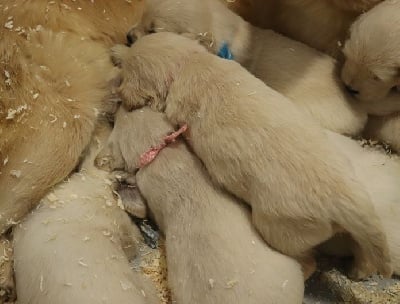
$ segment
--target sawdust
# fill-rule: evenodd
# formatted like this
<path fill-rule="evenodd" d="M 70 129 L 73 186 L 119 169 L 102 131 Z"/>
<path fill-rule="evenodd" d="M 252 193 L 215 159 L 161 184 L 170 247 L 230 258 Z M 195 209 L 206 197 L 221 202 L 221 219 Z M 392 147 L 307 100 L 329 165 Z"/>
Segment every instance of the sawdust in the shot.
<path fill-rule="evenodd" d="M 159 244 L 158 248 L 154 249 L 147 248 L 144 253 L 142 253 L 140 265 L 141 271 L 153 282 L 155 286 L 162 304 L 168 304 L 173 303 L 167 281 L 167 267 L 165 246 L 165 242 L 163 239 L 159 239 Z"/>

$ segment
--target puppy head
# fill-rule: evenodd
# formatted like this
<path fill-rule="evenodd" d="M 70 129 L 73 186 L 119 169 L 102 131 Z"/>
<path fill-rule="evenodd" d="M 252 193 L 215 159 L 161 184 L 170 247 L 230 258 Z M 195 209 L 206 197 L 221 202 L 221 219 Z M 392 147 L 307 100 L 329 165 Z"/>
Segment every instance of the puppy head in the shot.
<path fill-rule="evenodd" d="M 165 114 L 154 111 L 147 107 L 142 108 L 134 111 L 129 112 L 121 106 L 115 117 L 115 123 L 114 128 L 108 142 L 108 147 L 118 147 L 119 151 L 115 151 L 115 149 L 108 149 L 108 155 L 114 159 L 122 158 L 123 160 L 125 170 L 131 173 L 136 172 L 140 160 L 140 156 L 151 148 L 160 144 L 165 136 L 174 130 L 171 124 L 166 119 Z"/>
<path fill-rule="evenodd" d="M 171 32 L 179 34 L 192 34 L 194 37 L 199 39 L 202 43 L 210 45 L 211 41 L 210 35 L 211 17 L 209 13 L 209 6 L 207 0 L 197 1 L 199 0 L 147 0 L 146 7 L 141 22 L 132 27 L 132 28 L 127 35 L 128 46 L 132 44 L 138 39 L 145 35 L 160 32 Z M 204 41 L 206 37 L 208 41 Z"/>
<path fill-rule="evenodd" d="M 113 55 L 113 61 L 119 64 L 121 68 L 121 76 L 122 80 L 119 92 L 123 100 L 124 105 L 129 109 L 137 108 L 148 105 L 155 110 L 160 111 L 164 111 L 166 97 L 170 86 L 174 79 L 179 73 L 180 69 L 193 54 L 207 51 L 199 43 L 191 39 L 176 34 L 164 32 L 166 33 L 158 33 L 146 36 L 138 40 L 131 48 L 121 45 L 116 46 L 112 49 Z"/>
<path fill-rule="evenodd" d="M 362 16 L 352 25 L 349 39 L 346 43 L 343 51 L 346 58 L 341 75 L 343 81 L 347 89 L 353 96 L 362 101 L 369 102 L 373 102 L 384 99 L 390 92 L 394 88 L 400 84 L 400 15 L 398 12 L 400 8 L 400 1 L 392 3 L 396 4 L 397 9 L 391 4 L 384 3 L 377 6 L 367 13 Z"/>

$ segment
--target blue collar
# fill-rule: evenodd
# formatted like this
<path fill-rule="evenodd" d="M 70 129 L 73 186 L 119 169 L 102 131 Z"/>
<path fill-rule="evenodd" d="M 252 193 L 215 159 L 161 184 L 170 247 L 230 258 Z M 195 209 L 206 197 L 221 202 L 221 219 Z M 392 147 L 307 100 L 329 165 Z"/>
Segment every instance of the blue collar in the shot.
<path fill-rule="evenodd" d="M 223 42 L 223 43 L 217 54 L 220 57 L 229 60 L 233 60 L 234 58 L 234 57 L 231 51 L 227 42 Z"/>

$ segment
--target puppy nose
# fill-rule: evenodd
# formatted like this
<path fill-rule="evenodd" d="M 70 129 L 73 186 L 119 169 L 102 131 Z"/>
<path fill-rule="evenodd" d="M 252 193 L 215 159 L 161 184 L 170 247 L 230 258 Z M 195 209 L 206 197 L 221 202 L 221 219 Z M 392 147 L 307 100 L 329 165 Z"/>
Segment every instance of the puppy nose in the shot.
<path fill-rule="evenodd" d="M 129 46 L 129 47 L 136 42 L 137 38 L 137 36 L 133 33 L 129 32 L 126 37 L 127 39 L 127 46 Z"/>
<path fill-rule="evenodd" d="M 359 94 L 359 91 L 358 91 L 354 89 L 350 86 L 349 85 L 345 85 L 345 88 L 347 91 L 348 92 L 352 95 L 356 95 Z"/>

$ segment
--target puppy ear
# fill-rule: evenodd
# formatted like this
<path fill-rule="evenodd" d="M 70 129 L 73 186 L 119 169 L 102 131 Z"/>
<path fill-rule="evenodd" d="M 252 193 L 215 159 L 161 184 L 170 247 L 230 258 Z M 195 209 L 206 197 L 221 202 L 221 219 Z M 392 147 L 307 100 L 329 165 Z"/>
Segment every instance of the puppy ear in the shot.
<path fill-rule="evenodd" d="M 198 34 L 192 33 L 182 33 L 181 35 L 187 38 L 198 41 L 200 45 L 201 45 L 206 48 L 209 52 L 214 53 L 216 52 L 214 38 L 212 33 L 206 32 L 204 33 L 196 33 Z"/>

